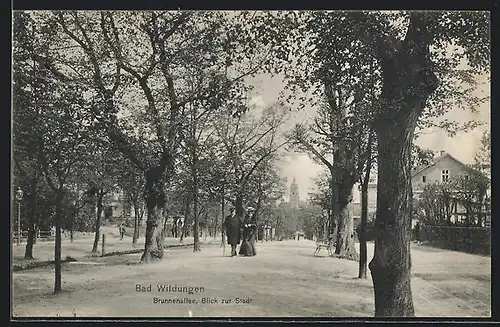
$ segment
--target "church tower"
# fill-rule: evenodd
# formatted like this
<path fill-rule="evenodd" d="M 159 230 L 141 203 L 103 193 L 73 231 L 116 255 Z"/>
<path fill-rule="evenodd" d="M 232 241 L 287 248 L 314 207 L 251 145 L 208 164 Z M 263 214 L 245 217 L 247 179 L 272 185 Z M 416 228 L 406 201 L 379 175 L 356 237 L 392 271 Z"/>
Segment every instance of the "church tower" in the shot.
<path fill-rule="evenodd" d="M 292 208 L 298 208 L 299 206 L 300 201 L 298 191 L 298 186 L 294 177 L 290 188 L 290 204 Z"/>

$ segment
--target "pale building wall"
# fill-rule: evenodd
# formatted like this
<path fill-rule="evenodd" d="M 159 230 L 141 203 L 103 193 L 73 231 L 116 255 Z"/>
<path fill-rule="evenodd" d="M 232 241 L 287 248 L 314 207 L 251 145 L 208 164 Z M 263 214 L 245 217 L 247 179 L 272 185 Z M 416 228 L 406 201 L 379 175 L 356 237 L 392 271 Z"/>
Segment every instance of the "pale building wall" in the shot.
<path fill-rule="evenodd" d="M 370 183 L 368 187 L 368 214 L 372 213 L 376 211 L 377 195 L 377 184 L 375 183 Z M 358 210 L 360 213 L 361 203 L 361 189 L 358 184 L 356 184 L 353 189 L 353 202 L 354 206 L 358 206 L 360 210 L 356 209 L 355 208 L 356 213 Z"/>
<path fill-rule="evenodd" d="M 377 203 L 377 185 L 375 184 L 370 184 L 368 190 L 368 212 L 369 214 L 374 212 L 376 211 Z"/>
<path fill-rule="evenodd" d="M 458 176 L 467 172 L 467 168 L 461 164 L 450 157 L 446 156 L 434 164 L 434 165 L 427 168 L 412 177 L 412 182 L 413 192 L 422 190 L 427 184 L 435 182 L 442 182 L 442 174 L 443 170 L 448 170 L 449 179 L 452 179 Z M 423 177 L 425 177 L 426 182 L 423 182 Z"/>
<path fill-rule="evenodd" d="M 425 169 L 421 172 L 412 177 L 412 185 L 414 196 L 418 197 L 418 196 L 427 184 L 435 182 L 442 182 L 442 170 L 448 170 L 449 179 L 451 179 L 468 172 L 468 168 L 448 156 L 446 156 L 433 165 Z M 377 194 L 377 183 L 370 183 L 368 191 L 368 210 L 369 214 L 376 212 Z M 361 198 L 361 191 L 356 184 L 353 194 L 353 200 L 354 204 L 360 206 Z M 423 181 L 423 176 L 427 177 L 425 183 Z M 459 205 L 458 212 L 462 210 Z"/>

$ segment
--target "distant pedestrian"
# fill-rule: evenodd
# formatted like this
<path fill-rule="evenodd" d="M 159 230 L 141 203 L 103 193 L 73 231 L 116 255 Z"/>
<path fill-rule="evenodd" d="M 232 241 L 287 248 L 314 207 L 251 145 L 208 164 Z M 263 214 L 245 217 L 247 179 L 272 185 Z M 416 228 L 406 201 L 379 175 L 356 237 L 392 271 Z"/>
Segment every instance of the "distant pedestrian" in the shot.
<path fill-rule="evenodd" d="M 178 218 L 174 218 L 173 221 L 171 230 L 172 234 L 172 236 L 173 238 L 177 238 L 177 224 Z"/>
<path fill-rule="evenodd" d="M 180 217 L 182 218 L 178 218 L 177 222 L 176 231 L 176 236 L 182 238 L 185 236 L 184 233 L 184 218 Z"/>
<path fill-rule="evenodd" d="M 125 232 L 125 227 L 123 223 L 121 223 L 120 228 L 120 233 L 121 239 L 123 239 Z"/>
<path fill-rule="evenodd" d="M 416 242 L 417 244 L 421 244 L 420 235 L 420 222 L 417 221 L 414 228 L 415 232 L 415 236 Z"/>

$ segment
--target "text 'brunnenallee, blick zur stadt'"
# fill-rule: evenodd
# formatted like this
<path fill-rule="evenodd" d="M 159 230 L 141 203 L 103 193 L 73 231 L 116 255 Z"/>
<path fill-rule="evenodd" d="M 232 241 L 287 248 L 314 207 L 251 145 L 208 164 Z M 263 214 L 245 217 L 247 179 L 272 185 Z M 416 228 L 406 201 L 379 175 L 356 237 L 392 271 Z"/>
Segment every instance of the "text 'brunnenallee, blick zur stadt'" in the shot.
<path fill-rule="evenodd" d="M 199 296 L 201 295 L 205 295 L 205 288 L 200 286 L 184 286 L 165 284 L 135 284 L 135 292 L 148 293 L 161 293 L 161 295 L 154 295 L 152 298 L 152 304 L 198 304 L 207 305 L 230 304 L 252 304 L 252 299 L 247 296 L 225 297 L 209 296 Z M 168 292 L 168 296 L 164 294 Z"/>

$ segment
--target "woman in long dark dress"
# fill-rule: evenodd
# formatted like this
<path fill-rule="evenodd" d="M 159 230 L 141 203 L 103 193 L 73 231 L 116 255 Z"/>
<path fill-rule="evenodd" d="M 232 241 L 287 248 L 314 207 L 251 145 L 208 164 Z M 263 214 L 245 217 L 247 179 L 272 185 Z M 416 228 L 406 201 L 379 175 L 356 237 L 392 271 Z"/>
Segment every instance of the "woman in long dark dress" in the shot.
<path fill-rule="evenodd" d="M 257 234 L 257 223 L 253 208 L 247 208 L 248 212 L 243 222 L 243 240 L 240 249 L 239 254 L 246 256 L 256 256 L 256 250 L 255 246 Z"/>

